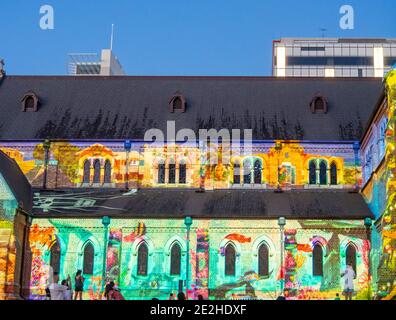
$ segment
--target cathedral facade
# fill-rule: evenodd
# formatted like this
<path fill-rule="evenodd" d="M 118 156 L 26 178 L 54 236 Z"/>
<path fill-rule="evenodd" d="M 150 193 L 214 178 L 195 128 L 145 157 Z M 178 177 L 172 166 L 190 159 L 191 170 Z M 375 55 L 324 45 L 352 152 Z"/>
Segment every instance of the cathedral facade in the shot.
<path fill-rule="evenodd" d="M 118 284 L 127 299 L 166 299 L 170 293 L 185 292 L 194 300 L 200 294 L 209 299 L 274 299 L 282 293 L 289 299 L 332 299 L 343 290 L 342 270 L 350 263 L 356 272 L 355 299 L 392 299 L 396 287 L 394 243 L 394 138 L 395 76 L 392 70 L 383 83 L 377 79 L 225 77 L 24 77 L 3 76 L 0 82 L 0 150 L 2 154 L 0 169 L 1 237 L 0 294 L 5 298 L 43 299 L 52 271 L 60 272 L 61 280 L 81 269 L 85 278 L 84 295 L 85 299 L 100 299 L 105 282 L 112 280 Z M 169 122 L 177 132 L 185 128 L 198 137 L 201 129 L 217 131 L 216 139 L 186 141 L 182 135 L 173 141 L 169 141 Z M 241 137 L 238 144 L 228 143 L 230 138 L 220 134 L 222 130 L 252 130 L 252 140 L 248 143 Z M 147 139 L 146 133 L 154 128 L 164 132 L 165 143 Z"/>

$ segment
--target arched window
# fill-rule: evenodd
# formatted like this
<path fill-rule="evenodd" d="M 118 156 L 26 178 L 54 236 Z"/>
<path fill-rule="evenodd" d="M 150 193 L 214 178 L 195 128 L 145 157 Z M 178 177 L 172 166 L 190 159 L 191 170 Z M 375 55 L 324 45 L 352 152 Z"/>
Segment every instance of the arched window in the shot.
<path fill-rule="evenodd" d="M 309 184 L 316 184 L 317 178 L 316 168 L 316 164 L 315 161 L 310 161 L 309 166 Z"/>
<path fill-rule="evenodd" d="M 318 95 L 312 99 L 310 106 L 312 114 L 313 113 L 327 113 L 327 102 L 324 96 Z"/>
<path fill-rule="evenodd" d="M 313 276 L 323 276 L 323 250 L 321 245 L 319 244 L 315 244 L 314 249 L 313 247 L 312 260 Z"/>
<path fill-rule="evenodd" d="M 93 183 L 97 183 L 96 184 L 100 183 L 100 174 L 101 168 L 100 161 L 99 159 L 95 159 L 94 164 L 94 172 Z"/>
<path fill-rule="evenodd" d="M 254 163 L 254 183 L 257 184 L 261 184 L 262 176 L 262 167 L 261 162 L 260 160 L 256 160 Z"/>
<path fill-rule="evenodd" d="M 258 275 L 261 276 L 268 276 L 269 274 L 269 251 L 268 246 L 264 243 L 262 244 L 261 244 L 258 250 Z"/>
<path fill-rule="evenodd" d="M 356 256 L 357 254 L 355 245 L 349 243 L 346 249 L 346 265 L 351 264 L 352 267 L 355 272 L 355 276 L 356 274 Z"/>
<path fill-rule="evenodd" d="M 236 263 L 236 251 L 233 245 L 229 243 L 225 248 L 225 275 L 229 276 L 233 276 L 235 275 Z"/>
<path fill-rule="evenodd" d="M 87 158 L 87 161 L 86 159 L 84 163 L 83 174 L 83 183 L 90 183 L 90 162 Z"/>
<path fill-rule="evenodd" d="M 319 165 L 319 175 L 320 185 L 324 185 L 327 184 L 327 167 L 326 162 L 322 160 Z"/>
<path fill-rule="evenodd" d="M 160 160 L 158 164 L 158 183 L 160 184 L 164 184 L 165 182 L 165 164 L 163 160 Z"/>
<path fill-rule="evenodd" d="M 35 108 L 35 101 L 33 97 L 31 96 L 30 96 L 26 98 L 25 103 L 25 110 L 28 111 L 33 111 Z"/>
<path fill-rule="evenodd" d="M 249 159 L 245 159 L 243 163 L 244 184 L 250 184 L 251 182 L 251 175 L 252 177 L 251 170 L 251 160 Z"/>
<path fill-rule="evenodd" d="M 181 163 L 180 161 L 179 168 L 179 183 L 181 184 L 185 184 L 186 182 L 186 165 L 183 160 Z"/>
<path fill-rule="evenodd" d="M 54 273 L 59 273 L 60 271 L 60 262 L 61 254 L 60 245 L 57 237 L 55 241 L 53 244 L 50 249 L 50 266 L 51 266 Z"/>
<path fill-rule="evenodd" d="M 94 248 L 91 242 L 89 240 L 84 247 L 83 260 L 83 273 L 87 275 L 91 275 L 93 274 L 94 266 Z"/>
<path fill-rule="evenodd" d="M 239 161 L 235 161 L 234 164 L 234 170 L 233 183 L 236 184 L 240 184 L 240 165 Z"/>
<path fill-rule="evenodd" d="M 180 97 L 176 97 L 173 101 L 173 108 L 176 110 L 181 110 L 182 108 L 183 103 L 181 98 Z"/>
<path fill-rule="evenodd" d="M 176 243 L 172 246 L 170 254 L 170 274 L 173 275 L 180 275 L 181 273 L 181 249 L 179 244 L 177 243 Z"/>
<path fill-rule="evenodd" d="M 148 248 L 146 244 L 147 243 L 143 243 L 139 246 L 138 251 L 138 260 L 137 258 L 138 269 L 137 274 L 139 275 L 146 276 L 148 271 Z"/>
<path fill-rule="evenodd" d="M 338 181 L 337 183 L 337 166 L 335 162 L 332 162 L 330 166 L 330 184 L 333 185 L 337 185 Z"/>
<path fill-rule="evenodd" d="M 173 160 L 172 159 L 169 163 L 169 176 L 168 183 L 171 184 L 175 184 L 176 174 L 176 166 Z"/>
<path fill-rule="evenodd" d="M 107 159 L 105 162 L 104 171 L 104 183 L 111 183 L 111 173 L 112 167 L 111 169 L 111 164 L 110 160 Z"/>

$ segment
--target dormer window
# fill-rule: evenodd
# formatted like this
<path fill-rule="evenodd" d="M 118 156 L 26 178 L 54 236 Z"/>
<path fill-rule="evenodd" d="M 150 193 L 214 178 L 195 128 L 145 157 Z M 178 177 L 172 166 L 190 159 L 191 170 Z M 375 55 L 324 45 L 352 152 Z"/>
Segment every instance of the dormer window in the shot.
<path fill-rule="evenodd" d="M 170 112 L 185 112 L 186 108 L 186 102 L 185 98 L 181 95 L 180 94 L 176 94 L 170 99 L 169 104 Z"/>
<path fill-rule="evenodd" d="M 38 103 L 39 101 L 37 95 L 33 92 L 29 92 L 25 94 L 21 102 L 22 102 L 22 111 L 25 112 L 37 112 L 38 110 Z"/>
<path fill-rule="evenodd" d="M 312 100 L 310 104 L 310 108 L 312 113 L 327 113 L 327 103 L 326 98 L 320 95 L 316 95 Z"/>

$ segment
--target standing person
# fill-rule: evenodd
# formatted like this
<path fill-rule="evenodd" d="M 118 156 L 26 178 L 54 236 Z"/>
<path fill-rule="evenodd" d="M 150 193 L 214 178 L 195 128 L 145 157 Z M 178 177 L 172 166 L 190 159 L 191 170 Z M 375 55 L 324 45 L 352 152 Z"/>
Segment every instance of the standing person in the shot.
<path fill-rule="evenodd" d="M 177 296 L 178 300 L 186 300 L 186 296 L 185 296 L 184 292 L 179 292 Z"/>
<path fill-rule="evenodd" d="M 58 283 L 59 281 L 59 275 L 56 271 L 53 276 L 53 283 L 50 284 L 49 288 L 51 299 L 52 300 L 65 300 L 65 296 L 67 288 L 68 287 Z"/>
<path fill-rule="evenodd" d="M 175 297 L 173 293 L 170 293 L 169 298 L 169 300 L 175 300 Z"/>
<path fill-rule="evenodd" d="M 351 263 L 348 263 L 346 268 L 344 272 L 341 275 L 341 277 L 344 277 L 344 289 L 345 299 L 348 300 L 352 300 L 352 296 L 354 291 L 354 285 L 353 281 L 356 275 L 355 272 L 352 267 Z"/>
<path fill-rule="evenodd" d="M 336 300 L 341 300 L 339 294 L 340 293 L 336 293 L 335 301 Z"/>
<path fill-rule="evenodd" d="M 125 299 L 121 293 L 120 291 L 122 291 L 115 285 L 114 285 L 112 290 L 110 292 L 110 300 L 125 300 Z"/>
<path fill-rule="evenodd" d="M 82 270 L 78 270 L 75 277 L 75 291 L 74 300 L 77 300 L 77 297 L 79 297 L 79 300 L 82 300 L 83 287 L 84 283 L 84 279 L 82 276 Z"/>
<path fill-rule="evenodd" d="M 112 281 L 110 281 L 107 285 L 106 283 L 105 289 L 104 296 L 106 300 L 111 300 L 111 298 L 110 294 L 113 289 L 115 285 L 116 284 Z"/>
<path fill-rule="evenodd" d="M 72 288 L 70 275 L 69 274 L 67 279 L 62 281 L 61 284 L 67 287 L 66 291 L 65 292 L 65 300 L 72 300 Z"/>

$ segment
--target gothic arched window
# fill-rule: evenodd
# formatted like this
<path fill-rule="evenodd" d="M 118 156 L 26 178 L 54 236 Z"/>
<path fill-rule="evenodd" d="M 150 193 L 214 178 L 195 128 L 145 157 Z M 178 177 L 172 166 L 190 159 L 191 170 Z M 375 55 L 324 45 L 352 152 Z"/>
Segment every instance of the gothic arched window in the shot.
<path fill-rule="evenodd" d="M 181 273 L 181 249 L 179 244 L 178 243 L 174 243 L 171 249 L 170 256 L 170 274 L 173 275 L 180 275 Z"/>
<path fill-rule="evenodd" d="M 326 162 L 322 160 L 319 165 L 319 175 L 320 185 L 324 185 L 327 184 L 327 167 Z"/>
<path fill-rule="evenodd" d="M 180 162 L 179 167 L 179 183 L 181 184 L 185 184 L 186 182 L 186 166 L 185 162 Z"/>
<path fill-rule="evenodd" d="M 355 276 L 356 274 L 356 258 L 357 254 L 355 245 L 351 243 L 347 245 L 346 252 L 346 265 L 351 264 L 352 267 L 355 272 Z"/>
<path fill-rule="evenodd" d="M 173 160 L 171 160 L 169 164 L 169 174 L 168 183 L 171 184 L 175 184 L 176 180 L 176 166 Z"/>
<path fill-rule="evenodd" d="M 165 164 L 163 160 L 160 160 L 158 164 L 158 183 L 160 184 L 164 184 L 165 182 Z"/>
<path fill-rule="evenodd" d="M 337 185 L 338 181 L 337 180 L 337 166 L 335 162 L 332 162 L 330 166 L 330 184 L 333 185 Z"/>
<path fill-rule="evenodd" d="M 264 243 L 262 244 L 261 244 L 258 250 L 258 275 L 261 276 L 268 276 L 269 274 L 269 251 L 268 246 Z"/>
<path fill-rule="evenodd" d="M 262 176 L 262 167 L 261 162 L 260 160 L 256 160 L 254 163 L 254 183 L 257 184 L 261 184 Z"/>
<path fill-rule="evenodd" d="M 312 260 L 313 276 L 323 276 L 323 250 L 321 245 L 319 244 L 315 244 L 312 255 Z"/>
<path fill-rule="evenodd" d="M 94 170 L 93 183 L 97 184 L 100 183 L 100 174 L 101 168 L 100 161 L 99 159 L 95 159 L 94 164 Z"/>
<path fill-rule="evenodd" d="M 94 266 L 94 248 L 91 242 L 89 240 L 84 247 L 83 258 L 83 273 L 87 275 L 91 275 L 93 274 Z"/>
<path fill-rule="evenodd" d="M 245 184 L 250 184 L 251 182 L 251 175 L 252 177 L 251 170 L 251 160 L 249 159 L 245 159 L 243 163 L 243 171 L 244 177 L 243 175 L 244 183 Z"/>
<path fill-rule="evenodd" d="M 146 276 L 148 272 L 148 248 L 146 244 L 147 243 L 143 243 L 139 246 L 138 250 L 137 259 L 137 263 L 138 267 L 137 274 L 142 276 Z"/>
<path fill-rule="evenodd" d="M 59 273 L 60 271 L 60 265 L 61 251 L 59 241 L 57 237 L 50 249 L 50 266 L 51 266 L 54 273 Z"/>
<path fill-rule="evenodd" d="M 240 165 L 239 161 L 235 161 L 234 164 L 234 170 L 233 183 L 236 184 L 240 184 Z"/>
<path fill-rule="evenodd" d="M 105 162 L 104 171 L 104 183 L 111 183 L 111 173 L 112 167 L 111 169 L 111 164 L 110 160 L 107 159 Z"/>
<path fill-rule="evenodd" d="M 90 162 L 87 158 L 87 160 L 85 160 L 83 170 L 83 183 L 90 183 Z"/>
<path fill-rule="evenodd" d="M 315 161 L 310 161 L 309 166 L 309 184 L 316 184 L 317 178 L 316 165 Z"/>
<path fill-rule="evenodd" d="M 233 276 L 235 275 L 236 267 L 236 251 L 234 246 L 230 243 L 225 247 L 225 275 L 229 276 Z"/>

